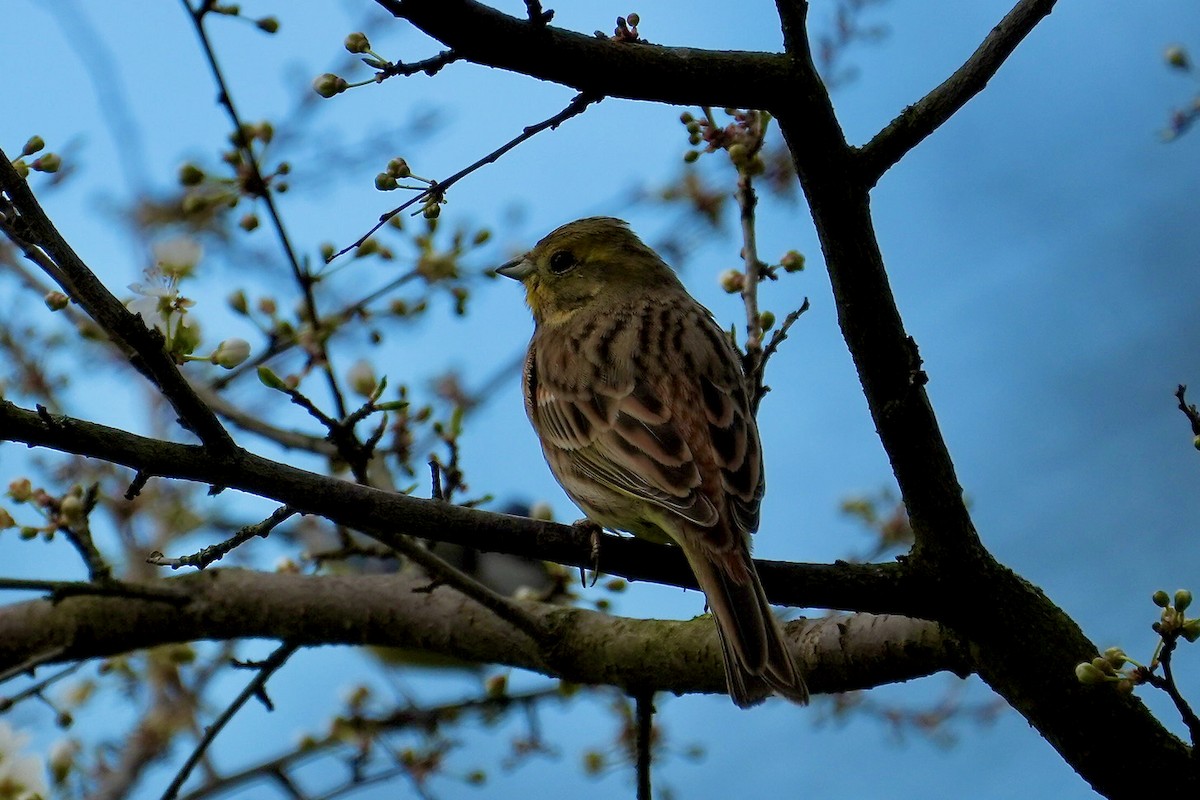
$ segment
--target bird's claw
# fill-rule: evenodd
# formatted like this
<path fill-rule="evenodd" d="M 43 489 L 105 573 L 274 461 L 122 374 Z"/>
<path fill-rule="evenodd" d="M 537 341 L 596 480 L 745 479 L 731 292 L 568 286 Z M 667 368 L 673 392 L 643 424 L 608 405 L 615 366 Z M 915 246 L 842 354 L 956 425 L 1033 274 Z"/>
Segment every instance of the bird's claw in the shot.
<path fill-rule="evenodd" d="M 603 530 L 601 526 L 586 518 L 574 522 L 572 527 L 582 534 L 588 534 L 590 541 L 590 566 L 593 576 L 590 585 L 587 581 L 585 567 L 580 566 L 581 585 L 585 588 L 590 588 L 596 584 L 599 574 L 599 564 Z"/>

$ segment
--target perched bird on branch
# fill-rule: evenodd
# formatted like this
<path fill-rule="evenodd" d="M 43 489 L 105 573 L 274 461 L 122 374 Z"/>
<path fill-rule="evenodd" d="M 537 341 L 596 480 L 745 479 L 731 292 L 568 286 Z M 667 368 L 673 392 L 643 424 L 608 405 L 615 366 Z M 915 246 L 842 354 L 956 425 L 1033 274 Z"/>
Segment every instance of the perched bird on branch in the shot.
<path fill-rule="evenodd" d="M 717 623 L 730 696 L 738 706 L 751 706 L 772 691 L 801 704 L 808 700 L 808 691 L 771 609 L 750 556 L 749 535 L 757 529 L 764 479 L 760 441 L 739 353 L 708 311 L 689 295 L 670 267 L 620 220 L 598 216 L 569 223 L 547 235 L 527 254 L 499 268 L 497 273 L 523 282 L 535 325 L 524 369 L 525 406 L 551 470 L 562 487 L 593 523 L 682 548 Z"/>

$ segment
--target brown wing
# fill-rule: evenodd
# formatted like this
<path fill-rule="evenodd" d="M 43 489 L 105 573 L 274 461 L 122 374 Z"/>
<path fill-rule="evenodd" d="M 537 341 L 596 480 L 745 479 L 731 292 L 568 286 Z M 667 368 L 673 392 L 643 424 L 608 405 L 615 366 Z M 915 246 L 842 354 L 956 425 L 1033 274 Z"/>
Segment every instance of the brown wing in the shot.
<path fill-rule="evenodd" d="M 550 465 L 569 494 L 582 501 L 580 487 L 572 487 L 572 471 L 628 497 L 648 502 L 711 532 L 710 545 L 721 550 L 732 545 L 730 526 L 741 532 L 755 530 L 763 486 L 760 447 L 736 353 L 708 313 L 687 295 L 647 298 L 578 325 L 538 330 L 526 361 L 526 407 L 540 435 Z M 719 525 L 723 508 L 728 509 L 731 526 Z"/>

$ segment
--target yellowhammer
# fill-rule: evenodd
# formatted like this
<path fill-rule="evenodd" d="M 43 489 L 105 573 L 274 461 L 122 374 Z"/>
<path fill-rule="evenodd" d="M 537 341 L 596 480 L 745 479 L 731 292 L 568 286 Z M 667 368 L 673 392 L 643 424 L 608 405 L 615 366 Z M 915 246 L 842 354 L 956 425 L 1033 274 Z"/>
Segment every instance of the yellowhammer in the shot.
<path fill-rule="evenodd" d="M 730 693 L 737 706 L 749 706 L 773 691 L 796 702 L 806 702 L 809 694 L 771 609 L 749 554 L 749 534 L 757 529 L 764 480 L 760 442 L 737 352 L 710 313 L 690 296 L 669 266 L 619 219 L 599 217 L 570 222 L 547 235 L 529 252 L 496 271 L 523 283 L 536 325 L 523 371 L 525 406 L 552 472 L 569 496 L 595 524 L 681 547 L 716 619 Z"/>

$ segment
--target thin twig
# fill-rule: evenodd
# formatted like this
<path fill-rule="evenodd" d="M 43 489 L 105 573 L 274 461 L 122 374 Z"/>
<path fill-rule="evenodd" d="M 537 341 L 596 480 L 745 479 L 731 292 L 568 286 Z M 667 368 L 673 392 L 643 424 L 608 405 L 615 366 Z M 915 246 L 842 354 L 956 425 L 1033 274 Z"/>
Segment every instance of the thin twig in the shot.
<path fill-rule="evenodd" d="M 413 707 L 400 708 L 389 714 L 371 718 L 349 717 L 344 720 L 345 729 L 365 734 L 411 729 L 428 730 L 446 722 L 459 720 L 466 714 L 477 713 L 491 716 L 515 706 L 525 707 L 562 696 L 558 687 L 517 694 L 482 697 L 425 708 Z M 315 742 L 311 742 L 284 754 L 216 779 L 184 796 L 179 800 L 199 800 L 220 795 L 243 787 L 247 784 L 264 777 L 276 780 L 286 775 L 286 770 L 335 749 L 350 746 L 341 734 L 331 734 Z"/>
<path fill-rule="evenodd" d="M 213 390 L 221 390 L 242 375 L 254 370 L 276 356 L 291 349 L 300 342 L 300 337 L 294 334 L 285 338 L 281 337 L 273 339 L 265 350 L 238 367 L 213 380 L 210 385 Z M 401 275 L 357 301 L 346 306 L 337 312 L 327 317 L 327 324 L 334 328 L 338 327 L 360 313 L 371 303 L 379 299 L 420 275 L 418 270 L 413 269 Z"/>
<path fill-rule="evenodd" d="M 391 62 L 377 72 L 375 79 L 377 83 L 394 76 L 409 76 L 422 72 L 431 77 L 438 73 L 444 67 L 461 59 L 461 55 L 453 50 L 445 50 L 430 58 L 415 62 L 405 63 L 401 61 Z"/>
<path fill-rule="evenodd" d="M 271 708 L 265 694 L 265 686 L 268 679 L 299 649 L 299 645 L 286 642 L 281 645 L 265 660 L 256 665 L 258 671 L 255 676 L 234 700 L 211 725 L 206 727 L 204 734 L 186 761 L 162 795 L 162 800 L 175 800 L 180 789 L 215 738 L 251 697 L 257 697 Z"/>
<path fill-rule="evenodd" d="M 60 660 L 67 651 L 67 646 L 58 646 L 33 656 L 21 663 L 0 672 L 0 684 L 25 673 L 32 673 L 38 666 Z"/>
<path fill-rule="evenodd" d="M 653 692 L 643 692 L 635 695 L 636 737 L 636 748 L 637 800 L 652 800 L 651 779 L 653 724 L 653 717 L 655 710 L 653 702 Z"/>
<path fill-rule="evenodd" d="M 72 674 L 80 669 L 84 662 L 80 661 L 68 665 L 44 679 L 9 697 L 0 697 L 0 713 L 4 712 L 31 696 L 40 695 L 47 688 L 54 683 Z M 0 677 L 0 683 L 8 679 Z"/>
<path fill-rule="evenodd" d="M 1188 729 L 1193 748 L 1200 742 L 1200 720 L 1180 692 L 1174 678 L 1172 666 L 1172 656 L 1178 642 L 1178 636 L 1163 637 L 1163 645 L 1159 659 L 1163 669 L 1163 679 L 1159 681 L 1152 681 L 1153 685 L 1165 691 L 1171 699 Z"/>
<path fill-rule="evenodd" d="M 941 84 L 916 103 L 908 107 L 857 153 L 863 179 L 866 185 L 871 186 L 894 164 L 950 118 L 972 98 L 982 90 L 1020 43 L 1054 7 L 1056 0 L 1021 0 L 992 30 L 966 62 Z"/>
<path fill-rule="evenodd" d="M 191 566 L 201 570 L 222 558 L 237 547 L 255 537 L 266 538 L 274 528 L 299 512 L 290 506 L 284 505 L 272 513 L 269 517 L 258 523 L 242 527 L 231 537 L 217 544 L 206 547 L 195 553 L 177 558 L 168 558 L 156 551 L 150 554 L 145 562 L 158 566 L 165 566 L 175 570 L 185 566 Z"/>
<path fill-rule="evenodd" d="M 183 605 L 189 602 L 188 597 L 172 589 L 154 589 L 114 580 L 97 583 L 86 581 L 62 581 L 0 578 L 0 591 L 37 591 L 49 593 L 51 600 L 55 602 L 74 596 L 102 596 L 161 601 L 179 605 Z"/>
<path fill-rule="evenodd" d="M 194 10 L 188 0 L 181 0 L 193 25 L 218 90 L 218 101 L 229 117 L 234 129 L 234 142 L 241 154 L 243 162 L 250 171 L 250 185 L 253 195 L 263 201 L 293 276 L 302 293 L 306 312 L 315 334 L 319 333 L 321 325 L 313 286 L 315 282 L 306 267 L 301 265 L 276 204 L 270 184 L 265 180 L 249 140 L 244 135 L 245 126 L 235 106 L 229 86 L 223 74 L 205 27 L 205 20 L 213 5 L 207 1 Z M 328 358 L 322 336 L 314 335 L 313 340 L 319 352 L 321 365 L 340 417 L 346 415 L 344 398 Z"/>
<path fill-rule="evenodd" d="M 1178 407 L 1188 418 L 1194 436 L 1200 436 L 1200 416 L 1195 405 L 1186 403 L 1186 394 L 1187 386 L 1184 384 L 1179 384 L 1175 393 L 1178 403 Z"/>
<path fill-rule="evenodd" d="M 83 560 L 89 574 L 90 581 L 97 583 L 105 583 L 112 578 L 112 568 L 97 548 L 91 535 L 89 517 L 96 504 L 98 497 L 98 484 L 93 483 L 83 495 L 77 498 L 82 504 L 82 512 L 79 519 L 66 520 L 60 511 L 60 522 L 58 529 L 75 549 Z"/>
<path fill-rule="evenodd" d="M 495 161 L 518 145 L 547 129 L 555 129 L 564 122 L 584 112 L 589 105 L 601 101 L 603 97 L 585 92 L 579 94 L 560 112 L 534 125 L 524 128 L 523 132 L 482 158 L 442 181 L 432 181 L 430 186 L 399 206 L 381 215 L 377 223 L 353 243 L 338 251 L 330 260 L 335 259 L 360 246 L 392 218 L 419 202 L 428 199 L 440 199 L 451 186 L 480 168 Z"/>
<path fill-rule="evenodd" d="M 757 374 L 750 377 L 751 384 L 755 389 L 754 395 L 751 399 L 752 411 L 756 413 L 763 397 L 765 396 L 767 389 L 763 384 L 767 362 L 777 351 L 782 342 L 787 338 L 789 330 L 802 314 L 806 312 L 810 306 L 807 296 L 799 308 L 789 313 L 779 327 L 773 334 L 757 364 Z"/>
<path fill-rule="evenodd" d="M 424 569 L 435 581 L 449 586 L 475 601 L 518 629 L 540 644 L 545 640 L 547 632 L 537 619 L 525 612 L 520 605 L 494 591 L 463 571 L 455 567 L 406 536 L 396 535 L 386 537 L 386 544 Z"/>

